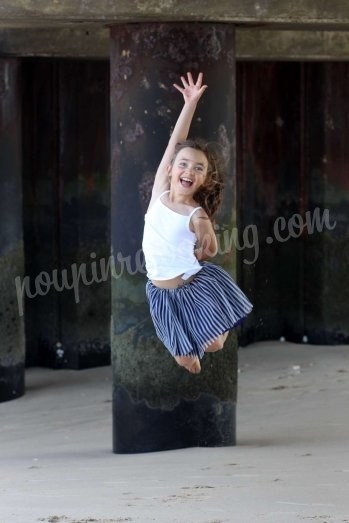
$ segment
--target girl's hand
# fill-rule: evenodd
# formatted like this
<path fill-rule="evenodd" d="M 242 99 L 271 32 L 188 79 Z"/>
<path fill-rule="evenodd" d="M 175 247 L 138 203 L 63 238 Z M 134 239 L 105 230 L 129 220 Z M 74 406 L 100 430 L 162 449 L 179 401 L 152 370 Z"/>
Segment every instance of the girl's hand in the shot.
<path fill-rule="evenodd" d="M 169 188 L 170 184 L 169 179 L 169 170 L 174 157 L 176 144 L 187 139 L 192 119 L 196 109 L 197 103 L 208 86 L 202 84 L 203 74 L 199 73 L 196 83 L 194 83 L 191 73 L 187 73 L 187 77 L 181 77 L 183 86 L 173 85 L 183 96 L 185 102 L 179 115 L 165 151 L 160 163 L 155 177 L 150 207 L 157 197 L 162 193 Z"/>
<path fill-rule="evenodd" d="M 199 73 L 196 83 L 194 83 L 192 75 L 189 71 L 187 74 L 187 79 L 183 76 L 181 76 L 181 80 L 183 85 L 183 87 L 176 84 L 173 84 L 176 89 L 181 92 L 184 98 L 184 103 L 192 102 L 197 103 L 200 98 L 205 90 L 207 89 L 207 85 L 202 85 L 203 73 Z"/>

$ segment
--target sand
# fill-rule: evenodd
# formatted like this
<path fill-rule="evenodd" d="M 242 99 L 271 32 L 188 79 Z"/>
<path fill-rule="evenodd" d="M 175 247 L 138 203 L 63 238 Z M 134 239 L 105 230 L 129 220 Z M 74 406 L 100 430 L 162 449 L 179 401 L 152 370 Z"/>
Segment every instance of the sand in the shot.
<path fill-rule="evenodd" d="M 196 448 L 144 454 L 118 455 L 112 453 L 112 438 L 111 367 L 105 367 L 80 371 L 29 368 L 26 374 L 27 393 L 22 398 L 0 404 L 0 523 L 113 523 L 117 522 L 204 523 L 293 523 L 297 522 L 330 523 L 349 522 L 349 347 L 300 345 L 273 341 L 257 343 L 239 350 L 239 379 L 237 421 L 237 446 L 221 448 Z"/>

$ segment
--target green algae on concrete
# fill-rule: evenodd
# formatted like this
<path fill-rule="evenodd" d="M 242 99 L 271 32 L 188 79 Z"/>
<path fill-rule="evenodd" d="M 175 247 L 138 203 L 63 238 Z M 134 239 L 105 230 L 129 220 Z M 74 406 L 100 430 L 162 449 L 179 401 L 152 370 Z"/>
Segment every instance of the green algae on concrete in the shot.
<path fill-rule="evenodd" d="M 25 341 L 24 322 L 24 318 L 20 311 L 19 305 L 21 298 L 21 292 L 16 286 L 15 280 L 23 275 L 24 266 L 23 245 L 21 241 L 16 247 L 11 249 L 7 252 L 0 255 L 0 292 L 1 296 L 0 309 L 0 402 L 14 399 L 24 394 Z"/>
<path fill-rule="evenodd" d="M 17 298 L 20 293 L 15 284 L 16 278 L 23 276 L 24 266 L 24 253 L 22 237 L 22 188 L 21 177 L 22 155 L 21 128 L 20 73 L 20 65 L 18 60 L 12 59 L 0 59 L 0 180 L 1 192 L 0 219 L 1 224 L 0 235 L 0 293 L 1 297 L 0 310 L 0 401 L 5 401 L 21 396 L 24 392 L 24 373 L 25 349 L 23 311 L 19 311 Z"/>
<path fill-rule="evenodd" d="M 19 305 L 21 298 L 20 291 L 16 286 L 16 278 L 22 278 L 24 266 L 23 245 L 21 242 L 17 247 L 0 256 L 0 293 L 1 297 L 0 306 L 0 366 L 12 366 L 20 363 L 24 364 L 24 326 L 23 315 L 20 310 Z"/>
<path fill-rule="evenodd" d="M 129 327 L 125 325 L 124 331 L 116 334 L 114 325 L 112 325 L 112 360 L 115 382 L 122 385 L 128 392 L 135 402 L 145 399 L 150 408 L 170 409 L 174 407 L 182 397 L 189 400 L 197 399 L 203 393 L 211 394 L 222 401 L 236 401 L 237 375 L 236 371 L 237 363 L 236 337 L 230 334 L 223 350 L 216 354 L 206 354 L 202 361 L 202 372 L 196 376 L 191 375 L 177 365 L 172 357 L 157 338 L 148 311 L 143 308 L 143 319 Z M 127 305 L 133 306 L 132 302 Z"/>

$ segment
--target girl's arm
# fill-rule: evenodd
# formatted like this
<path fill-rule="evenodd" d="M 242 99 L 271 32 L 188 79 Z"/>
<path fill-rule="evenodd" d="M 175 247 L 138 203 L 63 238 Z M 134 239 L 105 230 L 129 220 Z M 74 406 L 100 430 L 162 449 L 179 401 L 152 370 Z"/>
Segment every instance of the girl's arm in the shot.
<path fill-rule="evenodd" d="M 191 220 L 192 227 L 197 239 L 196 247 L 194 253 L 196 257 L 199 261 L 212 257 L 216 255 L 218 251 L 218 245 L 216 235 L 212 223 L 204 209 L 199 209 L 201 210 L 196 211 Z"/>
<path fill-rule="evenodd" d="M 193 116 L 198 102 L 207 86 L 202 84 L 203 74 L 199 73 L 196 83 L 195 84 L 191 73 L 187 73 L 187 79 L 183 76 L 180 78 L 184 87 L 174 84 L 175 88 L 182 93 L 184 100 L 184 105 L 177 121 L 156 174 L 153 187 L 152 197 L 156 198 L 161 193 L 169 188 L 169 167 L 174 154 L 176 144 L 181 141 L 186 140 L 188 135 Z"/>

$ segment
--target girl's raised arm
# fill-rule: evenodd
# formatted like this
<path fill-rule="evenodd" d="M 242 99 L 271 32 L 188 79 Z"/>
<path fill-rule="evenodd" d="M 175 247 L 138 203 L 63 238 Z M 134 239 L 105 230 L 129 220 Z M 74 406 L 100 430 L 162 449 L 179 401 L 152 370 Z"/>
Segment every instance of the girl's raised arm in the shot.
<path fill-rule="evenodd" d="M 202 85 L 203 74 L 199 73 L 196 83 L 195 84 L 191 73 L 187 73 L 187 78 L 181 77 L 183 87 L 173 84 L 176 89 L 183 94 L 184 101 L 184 105 L 178 118 L 164 154 L 157 170 L 153 187 L 152 198 L 157 196 L 162 192 L 169 188 L 168 168 L 170 164 L 174 154 L 176 144 L 181 141 L 186 140 L 188 135 L 193 116 L 198 102 L 208 85 Z"/>

